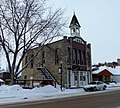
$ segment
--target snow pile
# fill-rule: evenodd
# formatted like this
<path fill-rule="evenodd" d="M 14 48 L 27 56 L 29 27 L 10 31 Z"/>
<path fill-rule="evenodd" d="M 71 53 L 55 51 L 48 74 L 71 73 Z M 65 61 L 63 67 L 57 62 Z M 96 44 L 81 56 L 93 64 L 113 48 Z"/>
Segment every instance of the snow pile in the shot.
<path fill-rule="evenodd" d="M 85 93 L 85 92 L 82 88 L 78 89 L 66 89 L 64 88 L 62 92 L 61 89 L 58 89 L 53 86 L 49 85 L 42 87 L 36 87 L 32 89 L 24 89 L 18 85 L 14 85 L 10 86 L 6 85 L 2 85 L 1 87 L 0 85 L 0 104 L 5 104 L 11 102 L 29 101 L 39 100 L 55 98 L 61 98 L 70 96 L 79 95 Z"/>
<path fill-rule="evenodd" d="M 9 94 L 13 93 L 16 93 L 24 89 L 21 89 L 23 88 L 18 85 L 9 86 L 7 85 L 4 85 L 0 86 L 0 91 L 1 91 L 5 93 L 11 93 Z M 2 92 L 0 92 L 0 93 L 1 93 Z"/>
<path fill-rule="evenodd" d="M 36 87 L 32 89 L 24 89 L 18 85 L 8 86 L 9 85 L 4 85 L 0 86 L 0 104 L 4 104 L 12 102 L 16 102 L 31 101 L 39 100 L 50 99 L 61 98 L 73 96 L 84 95 L 92 93 L 95 93 L 106 92 L 114 88 L 118 89 L 116 88 L 119 86 L 120 88 L 120 83 L 109 83 L 111 84 L 107 85 L 107 90 L 103 91 L 90 92 L 86 92 L 82 89 L 84 88 L 69 89 L 65 89 L 65 87 L 62 92 L 61 89 L 58 89 L 50 85 L 49 85 L 42 87 Z"/>
<path fill-rule="evenodd" d="M 37 88 L 39 87 L 37 87 L 33 88 L 32 91 L 33 92 L 38 92 L 39 94 L 39 92 L 43 93 L 47 92 L 45 93 L 50 92 L 58 92 L 60 90 L 50 85 L 47 86 Z"/>
<path fill-rule="evenodd" d="M 120 83 L 113 83 L 115 82 L 107 84 L 108 89 L 109 88 L 114 87 L 120 87 Z"/>
<path fill-rule="evenodd" d="M 0 87 L 0 100 L 10 98 L 17 98 L 18 96 L 19 95 L 20 95 L 23 90 L 23 88 L 18 85 L 9 86 L 7 85 L 3 85 L 1 86 Z"/>
<path fill-rule="evenodd" d="M 1 102 L 3 98 L 5 100 L 6 99 L 15 98 L 20 99 L 29 98 L 33 97 L 31 98 L 36 97 L 40 97 L 47 96 L 49 94 L 50 95 L 51 94 L 52 95 L 54 93 L 58 93 L 59 89 L 55 88 L 54 87 L 50 85 L 42 87 L 36 87 L 32 89 L 24 89 L 18 85 L 14 85 L 10 86 L 6 85 L 2 85 L 1 87 L 0 85 L 0 100 Z"/>
<path fill-rule="evenodd" d="M 0 82 L 4 82 L 1 78 L 0 81 Z"/>

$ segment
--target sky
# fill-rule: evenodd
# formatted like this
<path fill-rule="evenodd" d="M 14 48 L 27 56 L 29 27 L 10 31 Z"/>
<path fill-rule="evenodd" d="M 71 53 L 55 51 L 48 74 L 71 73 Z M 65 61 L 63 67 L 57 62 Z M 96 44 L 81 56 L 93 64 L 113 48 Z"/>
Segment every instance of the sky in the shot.
<path fill-rule="evenodd" d="M 50 0 L 49 2 L 54 5 L 54 8 L 60 8 L 65 9 L 64 14 L 65 17 L 68 18 L 68 23 L 70 23 L 72 17 L 74 12 L 75 12 L 76 15 L 81 26 L 81 37 L 86 41 L 89 43 L 91 43 L 92 49 L 92 64 L 117 61 L 118 58 L 120 58 L 120 48 L 119 50 L 120 42 L 120 12 L 119 14 L 120 8 L 120 0 Z M 69 35 L 69 30 L 66 30 L 66 31 L 65 35 Z M 69 25 L 68 26 L 69 28 Z"/>

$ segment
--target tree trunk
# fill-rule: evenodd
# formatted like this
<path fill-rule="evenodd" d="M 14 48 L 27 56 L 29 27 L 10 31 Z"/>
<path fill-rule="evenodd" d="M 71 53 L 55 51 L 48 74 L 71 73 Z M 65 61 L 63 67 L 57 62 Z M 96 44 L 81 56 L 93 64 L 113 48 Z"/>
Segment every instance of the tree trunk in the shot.
<path fill-rule="evenodd" d="M 14 75 L 14 71 L 12 71 L 11 74 L 11 78 L 10 83 L 11 85 L 15 84 Z"/>

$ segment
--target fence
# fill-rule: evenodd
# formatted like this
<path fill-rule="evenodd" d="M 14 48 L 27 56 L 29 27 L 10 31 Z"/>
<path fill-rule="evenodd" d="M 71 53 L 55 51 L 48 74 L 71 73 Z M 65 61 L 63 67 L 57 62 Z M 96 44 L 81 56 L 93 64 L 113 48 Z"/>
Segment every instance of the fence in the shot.
<path fill-rule="evenodd" d="M 34 79 L 26 79 L 22 80 L 18 79 L 16 80 L 16 84 L 18 84 L 25 88 L 31 88 L 39 86 L 43 86 L 42 87 L 46 85 L 51 85 L 56 87 L 56 82 L 52 80 L 40 80 L 36 79 L 38 80 Z"/>

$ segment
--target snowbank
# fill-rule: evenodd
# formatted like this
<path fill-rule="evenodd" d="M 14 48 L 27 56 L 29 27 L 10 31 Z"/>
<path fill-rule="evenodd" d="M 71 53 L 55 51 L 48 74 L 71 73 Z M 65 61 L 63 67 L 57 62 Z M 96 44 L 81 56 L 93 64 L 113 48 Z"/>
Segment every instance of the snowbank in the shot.
<path fill-rule="evenodd" d="M 60 90 L 50 85 L 47 86 L 37 88 L 39 87 L 36 87 L 31 90 L 33 92 L 40 92 L 42 93 L 47 92 L 45 93 L 50 92 L 58 92 Z"/>
<path fill-rule="evenodd" d="M 108 88 L 116 87 L 120 87 L 120 83 L 110 83 L 108 84 L 107 85 Z"/>
<path fill-rule="evenodd" d="M 1 79 L 0 78 L 0 82 L 4 82 L 3 83 L 5 82 Z"/>
<path fill-rule="evenodd" d="M 49 99 L 62 98 L 72 96 L 84 95 L 92 93 L 92 94 L 95 93 L 106 92 L 113 88 L 115 88 L 119 87 L 120 90 L 120 83 L 114 84 L 116 83 L 109 83 L 111 84 L 107 85 L 107 90 L 103 91 L 89 92 L 85 92 L 82 88 L 72 89 L 64 89 L 62 92 L 61 90 L 54 87 L 50 85 L 42 87 L 36 87 L 32 89 L 24 89 L 18 85 L 9 86 L 5 85 L 0 86 L 0 104 L 4 104 L 12 102 L 16 102 L 31 101 L 40 100 Z"/>

